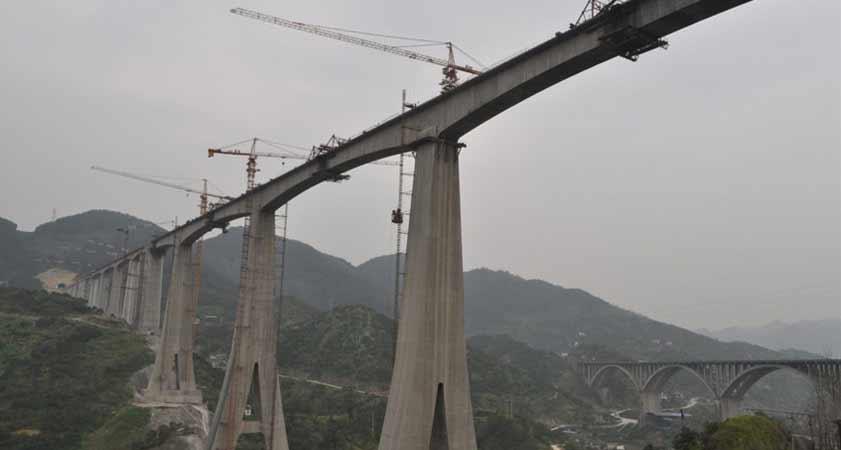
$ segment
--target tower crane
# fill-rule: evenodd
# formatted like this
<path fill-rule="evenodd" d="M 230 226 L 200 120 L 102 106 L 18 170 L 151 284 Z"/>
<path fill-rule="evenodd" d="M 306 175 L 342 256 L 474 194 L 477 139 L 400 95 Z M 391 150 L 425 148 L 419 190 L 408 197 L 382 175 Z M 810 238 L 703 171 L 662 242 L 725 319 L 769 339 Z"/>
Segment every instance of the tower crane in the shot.
<path fill-rule="evenodd" d="M 169 188 L 199 195 L 200 201 L 199 205 L 200 215 L 206 214 L 209 210 L 217 205 L 208 202 L 210 198 L 223 202 L 233 200 L 231 197 L 209 193 L 207 187 L 208 183 L 207 179 L 202 179 L 203 185 L 202 191 L 185 186 L 152 178 L 117 170 L 109 169 L 98 166 L 91 166 L 92 170 L 98 171 L 144 182 L 155 184 Z M 195 244 L 193 251 L 194 291 L 193 305 L 197 307 L 200 292 L 203 244 L 203 240 L 199 239 Z"/>
<path fill-rule="evenodd" d="M 257 137 L 221 148 L 208 148 L 208 158 L 218 155 L 226 155 L 247 157 L 248 161 L 246 166 L 247 190 L 253 189 L 256 185 L 255 178 L 260 169 L 257 169 L 257 161 L 258 157 L 264 157 L 297 160 L 310 160 L 322 154 L 327 153 L 333 150 L 344 141 L 344 140 L 333 135 L 327 144 L 316 146 L 309 150 L 302 147 L 281 144 Z M 256 148 L 258 143 L 265 144 L 287 152 L 283 153 L 257 151 Z M 399 162 L 389 161 L 374 161 L 367 164 L 375 165 L 394 166 L 398 166 Z M 251 142 L 250 151 L 243 151 L 232 147 Z M 309 151 L 311 155 L 307 156 L 300 154 L 292 153 L 287 147 L 302 151 Z M 339 175 L 333 181 L 339 181 L 349 178 L 345 175 L 343 176 Z"/>
<path fill-rule="evenodd" d="M 202 179 L 203 183 L 203 189 L 199 190 L 184 186 L 152 178 L 117 170 L 110 169 L 98 166 L 91 166 L 91 169 L 97 171 L 145 182 L 159 185 L 182 191 L 199 195 L 200 200 L 199 209 L 202 216 L 215 204 L 209 203 L 210 198 L 224 201 L 228 201 L 233 199 L 232 197 L 214 194 L 207 192 L 207 179 Z"/>
<path fill-rule="evenodd" d="M 220 155 L 247 157 L 246 170 L 246 187 L 248 191 L 256 187 L 257 159 L 261 157 L 298 160 L 310 160 L 316 155 L 333 148 L 330 143 L 339 142 L 340 138 L 333 136 L 329 144 L 313 147 L 308 156 L 296 153 L 293 151 L 310 151 L 305 148 L 286 144 L 281 144 L 256 137 L 221 148 L 208 148 L 208 158 Z M 278 292 L 280 297 L 283 283 L 287 234 L 288 204 L 284 204 L 282 212 L 276 216 L 276 232 L 281 240 L 280 254 L 277 259 L 279 266 L 277 270 L 279 282 Z M 264 144 L 283 151 L 284 153 L 257 151 L 257 143 Z M 244 259 L 247 255 L 247 236 L 249 224 L 246 217 L 242 253 Z M 398 162 L 384 161 L 375 161 L 368 164 L 398 166 Z M 234 147 L 250 143 L 249 151 L 240 150 Z M 332 179 L 337 182 L 349 177 L 340 174 Z"/>
<path fill-rule="evenodd" d="M 427 44 L 437 44 L 447 46 L 449 55 L 447 59 L 440 58 L 419 53 L 400 46 L 394 46 L 348 34 L 346 32 L 365 34 L 389 38 L 407 39 L 393 36 L 364 33 L 304 23 L 273 16 L 242 8 L 235 8 L 230 10 L 231 13 L 256 20 L 332 39 L 393 54 L 407 58 L 442 66 L 443 80 L 439 83 L 443 92 L 447 92 L 458 86 L 458 72 L 463 72 L 474 75 L 480 75 L 482 71 L 468 65 L 460 65 L 455 63 L 454 48 L 458 49 L 470 58 L 475 60 L 451 42 L 446 42 L 415 39 L 410 40 L 425 42 Z"/>
<path fill-rule="evenodd" d="M 221 148 L 208 148 L 208 158 L 218 155 L 240 156 L 247 158 L 246 167 L 246 190 L 251 192 L 256 186 L 257 161 L 258 157 L 265 157 L 285 159 L 307 159 L 307 157 L 290 152 L 280 144 L 254 137 L 254 138 Z M 276 259 L 276 265 L 275 270 L 277 274 L 276 294 L 282 303 L 282 293 L 285 264 L 287 233 L 288 203 L 285 203 L 281 213 L 275 215 L 275 235 L 280 235 L 281 242 Z M 247 262 L 249 246 L 250 217 L 245 217 L 241 250 L 241 277 L 244 277 L 248 266 Z M 257 146 L 258 141 L 288 152 L 284 154 L 271 152 L 257 152 Z M 232 147 L 250 142 L 250 151 L 242 151 Z M 306 149 L 296 148 L 300 150 Z"/>

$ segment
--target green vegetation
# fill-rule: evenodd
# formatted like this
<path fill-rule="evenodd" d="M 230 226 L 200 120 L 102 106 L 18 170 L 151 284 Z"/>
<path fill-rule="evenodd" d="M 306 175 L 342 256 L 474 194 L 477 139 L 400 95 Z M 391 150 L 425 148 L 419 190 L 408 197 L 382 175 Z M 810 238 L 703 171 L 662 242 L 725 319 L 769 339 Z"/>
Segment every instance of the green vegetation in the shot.
<path fill-rule="evenodd" d="M 510 405 L 516 415 L 551 423 L 589 423 L 595 414 L 596 397 L 577 374 L 569 361 L 551 352 L 537 350 L 506 335 L 476 336 L 468 340 L 469 351 L 468 359 L 474 408 L 478 410 L 503 411 Z"/>
<path fill-rule="evenodd" d="M 391 372 L 393 326 L 390 319 L 366 307 L 357 305 L 339 307 L 329 312 L 318 315 L 314 319 L 291 325 L 281 330 L 279 356 L 281 367 L 305 372 L 310 376 L 317 379 L 347 380 L 372 385 L 386 386 L 390 382 Z"/>
<path fill-rule="evenodd" d="M 108 262 L 119 254 L 124 244 L 131 248 L 136 248 L 144 244 L 154 235 L 164 233 L 163 229 L 149 222 L 119 212 L 100 210 L 93 210 L 80 214 L 61 218 L 41 225 L 32 232 L 19 231 L 13 222 L 0 218 L 0 281 L 6 281 L 13 286 L 35 289 L 40 287 L 40 282 L 33 278 L 37 274 L 51 268 L 57 267 L 78 273 L 88 271 Z M 125 236 L 116 228 L 126 228 L 131 230 L 126 243 Z"/>
<path fill-rule="evenodd" d="M 305 450 L 372 450 L 377 448 L 386 407 L 386 398 L 377 393 L 386 387 L 390 378 L 392 321 L 365 306 L 343 306 L 281 330 L 279 356 L 282 371 L 306 378 L 354 387 L 338 389 L 298 379 L 283 378 L 281 385 L 290 448 Z M 586 400 L 565 394 L 558 395 L 556 384 L 570 388 L 578 382 L 571 369 L 557 356 L 537 351 L 503 336 L 478 338 L 469 355 L 476 413 L 477 438 L 482 450 L 509 449 L 549 449 L 549 431 L 533 419 L 540 415 L 564 414 L 564 408 L 589 408 Z M 205 366 L 198 358 L 196 362 L 198 381 L 210 380 L 203 388 L 206 397 L 220 388 L 222 371 Z M 253 450 L 263 448 L 257 436 L 242 436 L 238 449 Z M 508 399 L 514 399 L 515 418 L 502 417 L 499 412 L 508 411 Z"/>
<path fill-rule="evenodd" d="M 685 428 L 674 438 L 673 445 L 676 450 L 783 450 L 787 449 L 788 435 L 780 423 L 763 415 L 755 415 L 753 416 L 741 416 L 729 419 L 721 423 L 711 423 L 706 426 L 703 432 L 698 432 Z"/>
<path fill-rule="evenodd" d="M 595 396 L 583 383 L 568 361 L 552 353 L 536 350 L 507 336 L 477 336 L 469 340 L 468 360 L 474 409 L 483 413 L 493 414 L 508 411 L 512 405 L 516 415 L 549 422 L 588 421 L 594 413 Z M 340 306 L 330 312 L 318 314 L 312 319 L 283 328 L 280 335 L 278 358 L 282 371 L 336 384 L 377 391 L 386 391 L 391 378 L 393 321 L 369 308 L 358 306 Z"/>
<path fill-rule="evenodd" d="M 477 438 L 479 450 L 544 450 L 549 449 L 552 443 L 549 429 L 544 425 L 530 421 L 521 417 L 509 418 L 503 416 L 496 415 L 488 417 L 485 423 L 477 426 Z"/>
<path fill-rule="evenodd" d="M 133 407 L 124 407 L 113 416 L 100 428 L 86 437 L 83 448 L 87 450 L 139 450 L 135 443 L 143 441 L 147 435 L 146 427 L 149 423 L 151 414 L 148 409 Z"/>
<path fill-rule="evenodd" d="M 22 450 L 49 449 L 72 450 L 81 449 L 82 437 L 103 425 L 112 413 L 130 401 L 132 394 L 128 381 L 132 374 L 153 361 L 143 339 L 119 327 L 95 326 L 73 318 L 88 312 L 83 302 L 64 296 L 14 289 L 0 288 L 0 448 L 7 450 Z"/>

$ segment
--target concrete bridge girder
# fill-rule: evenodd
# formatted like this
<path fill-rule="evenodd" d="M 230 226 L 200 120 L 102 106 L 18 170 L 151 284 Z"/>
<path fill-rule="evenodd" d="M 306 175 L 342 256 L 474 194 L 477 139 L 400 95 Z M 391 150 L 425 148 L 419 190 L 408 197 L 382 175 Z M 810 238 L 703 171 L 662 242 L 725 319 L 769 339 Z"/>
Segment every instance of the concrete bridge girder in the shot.
<path fill-rule="evenodd" d="M 612 15 L 613 19 L 604 21 L 594 27 L 580 27 L 557 35 L 544 43 L 466 82 L 454 90 L 434 98 L 353 138 L 328 155 L 306 163 L 154 241 L 154 247 L 177 246 L 176 233 L 182 236 L 181 241 L 192 242 L 207 231 L 250 213 L 248 205 L 257 205 L 267 211 L 274 210 L 310 187 L 363 164 L 408 150 L 400 143 L 418 141 L 421 130 L 436 129 L 435 136 L 456 143 L 463 135 L 516 104 L 576 74 L 617 56 L 622 51 L 604 39 L 622 30 L 633 29 L 644 35 L 663 36 L 751 0 L 640 0 L 623 9 L 624 13 Z"/>

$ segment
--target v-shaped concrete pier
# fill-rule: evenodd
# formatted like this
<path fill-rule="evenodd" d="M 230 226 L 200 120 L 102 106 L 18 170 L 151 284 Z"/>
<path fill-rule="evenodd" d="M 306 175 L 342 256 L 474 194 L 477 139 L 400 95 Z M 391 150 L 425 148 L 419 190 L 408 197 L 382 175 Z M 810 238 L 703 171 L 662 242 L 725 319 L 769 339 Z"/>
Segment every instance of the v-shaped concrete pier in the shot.
<path fill-rule="evenodd" d="M 476 444 L 467 366 L 464 327 L 464 300 L 458 153 L 458 146 L 454 143 L 431 139 L 417 148 L 406 265 L 407 275 L 403 290 L 396 359 L 379 450 L 476 450 Z"/>

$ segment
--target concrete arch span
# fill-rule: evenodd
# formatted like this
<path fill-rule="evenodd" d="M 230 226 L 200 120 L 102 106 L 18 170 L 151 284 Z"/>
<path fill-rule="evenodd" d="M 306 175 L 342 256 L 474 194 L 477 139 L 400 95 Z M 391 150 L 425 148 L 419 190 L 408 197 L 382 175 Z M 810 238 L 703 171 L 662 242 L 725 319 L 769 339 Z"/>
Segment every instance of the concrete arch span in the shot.
<path fill-rule="evenodd" d="M 758 382 L 767 375 L 781 370 L 800 375 L 803 378 L 809 380 L 812 384 L 816 383 L 815 378 L 809 374 L 797 368 L 784 365 L 763 365 L 751 368 L 744 371 L 731 381 L 724 389 L 721 394 L 721 398 L 740 400 L 744 398 L 745 394 Z"/>
<path fill-rule="evenodd" d="M 619 365 L 607 365 L 598 369 L 595 374 L 593 374 L 590 384 L 591 387 L 598 387 L 604 379 L 606 375 L 613 372 L 617 372 L 623 374 L 637 390 L 640 390 L 640 386 L 636 377 L 629 371 L 625 368 Z"/>
<path fill-rule="evenodd" d="M 659 395 L 662 391 L 663 387 L 676 375 L 681 372 L 685 372 L 689 373 L 703 384 L 706 389 L 714 396 L 718 396 L 717 392 L 703 376 L 702 374 L 687 365 L 679 364 L 665 366 L 658 369 L 645 380 L 642 382 L 641 392 L 646 393 L 648 392 Z"/>

